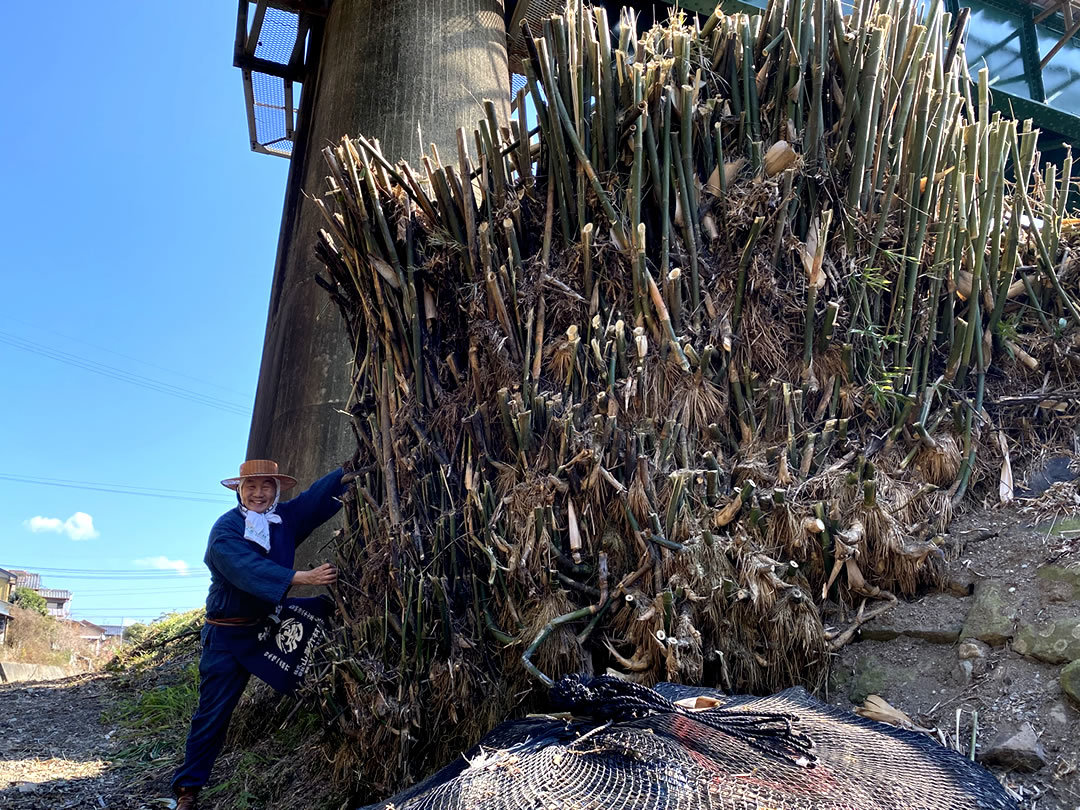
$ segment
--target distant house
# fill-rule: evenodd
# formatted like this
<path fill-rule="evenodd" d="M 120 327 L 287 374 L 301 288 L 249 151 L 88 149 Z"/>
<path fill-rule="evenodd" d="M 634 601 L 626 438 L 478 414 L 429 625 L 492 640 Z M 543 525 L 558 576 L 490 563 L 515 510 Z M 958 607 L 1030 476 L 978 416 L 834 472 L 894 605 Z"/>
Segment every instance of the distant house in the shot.
<path fill-rule="evenodd" d="M 0 646 L 6 643 L 7 626 L 11 619 L 11 599 L 18 578 L 15 573 L 0 568 Z"/>
<path fill-rule="evenodd" d="M 59 618 L 67 618 L 70 614 L 70 602 L 72 595 L 70 591 L 57 589 L 39 589 L 38 592 L 46 601 L 49 615 Z"/>
<path fill-rule="evenodd" d="M 33 590 L 46 599 L 48 614 L 54 617 L 67 619 L 70 615 L 70 603 L 72 596 L 71 592 L 67 590 L 42 588 L 40 574 L 21 570 L 13 570 L 12 572 L 17 578 L 15 588 L 24 587 Z"/>
<path fill-rule="evenodd" d="M 125 629 L 123 625 L 110 625 L 106 624 L 100 626 L 104 629 L 106 641 L 116 638 L 123 639 L 124 629 Z"/>
<path fill-rule="evenodd" d="M 106 638 L 105 628 L 101 626 L 86 620 L 71 620 L 70 624 L 78 630 L 80 638 L 87 641 L 104 641 Z"/>
<path fill-rule="evenodd" d="M 99 654 L 103 644 L 108 644 L 110 639 L 104 626 L 96 624 L 86 620 L 64 620 L 67 624 L 75 630 L 81 640 L 94 645 L 95 650 L 95 654 Z"/>
<path fill-rule="evenodd" d="M 17 582 L 15 587 L 25 587 L 36 591 L 41 588 L 41 581 L 40 574 L 16 569 L 11 570 L 17 576 Z"/>

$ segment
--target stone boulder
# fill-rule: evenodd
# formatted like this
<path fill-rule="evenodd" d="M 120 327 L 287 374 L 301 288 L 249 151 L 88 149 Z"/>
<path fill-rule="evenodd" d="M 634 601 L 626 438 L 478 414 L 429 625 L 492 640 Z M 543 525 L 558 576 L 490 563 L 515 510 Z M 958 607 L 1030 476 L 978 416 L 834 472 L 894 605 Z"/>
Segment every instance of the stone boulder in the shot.
<path fill-rule="evenodd" d="M 961 637 L 979 640 L 993 646 L 1002 646 L 1014 635 L 1014 624 L 1016 613 L 1015 596 L 1009 593 L 1006 584 L 996 580 L 982 580 L 976 584 L 973 601 L 962 629 Z"/>
<path fill-rule="evenodd" d="M 949 594 L 931 594 L 916 602 L 900 602 L 892 609 L 879 618 L 861 628 L 860 635 L 863 640 L 890 641 L 902 636 L 940 644 L 954 644 L 961 637 L 966 603 Z"/>
<path fill-rule="evenodd" d="M 1057 565 L 1047 565 L 1039 568 L 1036 573 L 1040 590 L 1049 602 L 1067 602 L 1080 600 L 1080 569 L 1072 569 Z"/>
<path fill-rule="evenodd" d="M 1035 658 L 1051 664 L 1062 664 L 1080 659 L 1080 617 L 1072 617 L 1035 624 L 1026 624 L 1022 625 L 1013 644 L 1013 648 L 1017 653 Z"/>
<path fill-rule="evenodd" d="M 1080 708 L 1080 660 L 1077 660 L 1065 666 L 1061 671 L 1060 676 L 1060 681 L 1062 689 L 1065 694 L 1073 703 L 1076 707 Z"/>
<path fill-rule="evenodd" d="M 979 754 L 979 760 L 984 764 L 1029 773 L 1037 771 L 1048 763 L 1049 758 L 1031 725 L 1026 723 L 1018 729 L 1003 728 L 990 745 Z"/>

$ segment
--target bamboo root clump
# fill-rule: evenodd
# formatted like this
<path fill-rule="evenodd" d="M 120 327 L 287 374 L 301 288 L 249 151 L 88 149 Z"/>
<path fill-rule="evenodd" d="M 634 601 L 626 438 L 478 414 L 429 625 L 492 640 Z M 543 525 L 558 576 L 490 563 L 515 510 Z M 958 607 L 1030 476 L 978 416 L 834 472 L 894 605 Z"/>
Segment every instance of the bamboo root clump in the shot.
<path fill-rule="evenodd" d="M 570 671 L 606 667 L 647 684 L 665 678 L 760 693 L 797 683 L 820 685 L 829 655 L 864 621 L 940 575 L 940 533 L 973 484 L 995 474 L 1007 434 L 1056 440 L 1060 423 L 993 424 L 1011 413 L 1003 398 L 1072 385 L 1077 365 L 1076 271 L 1066 211 L 1072 164 L 1039 174 L 1035 131 L 990 111 L 987 73 L 967 76 L 961 24 L 934 1 L 923 17 L 911 0 L 860 0 L 846 17 L 838 0 L 775 0 L 761 16 L 716 12 L 704 22 L 681 15 L 642 33 L 624 11 L 616 39 L 605 10 L 576 3 L 525 37 L 530 54 L 513 121 L 500 123 L 491 104 L 475 133 L 460 132 L 456 159 L 425 155 L 421 172 L 385 161 L 377 144 L 358 136 L 326 150 L 329 188 L 316 202 L 326 217 L 318 254 L 330 276 L 319 279 L 343 312 L 355 347 L 353 413 L 359 475 L 348 505 L 338 602 L 345 621 L 325 675 L 323 696 L 343 732 L 365 742 L 363 758 L 339 763 L 369 789 L 388 792 L 444 763 L 525 702 L 532 687 Z M 827 630 L 820 611 L 827 602 L 858 613 Z"/>

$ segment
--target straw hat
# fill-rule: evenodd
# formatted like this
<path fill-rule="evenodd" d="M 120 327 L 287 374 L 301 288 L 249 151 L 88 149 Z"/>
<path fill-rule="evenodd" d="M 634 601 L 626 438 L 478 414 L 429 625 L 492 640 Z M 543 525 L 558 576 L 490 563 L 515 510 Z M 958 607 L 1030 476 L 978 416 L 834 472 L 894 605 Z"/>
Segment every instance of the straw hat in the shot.
<path fill-rule="evenodd" d="M 221 483 L 226 487 L 233 490 L 237 490 L 244 479 L 256 477 L 268 477 L 276 479 L 279 483 L 282 493 L 297 484 L 297 480 L 291 476 L 279 473 L 277 462 L 270 460 L 256 459 L 243 462 L 239 467 L 239 476 L 222 480 Z"/>

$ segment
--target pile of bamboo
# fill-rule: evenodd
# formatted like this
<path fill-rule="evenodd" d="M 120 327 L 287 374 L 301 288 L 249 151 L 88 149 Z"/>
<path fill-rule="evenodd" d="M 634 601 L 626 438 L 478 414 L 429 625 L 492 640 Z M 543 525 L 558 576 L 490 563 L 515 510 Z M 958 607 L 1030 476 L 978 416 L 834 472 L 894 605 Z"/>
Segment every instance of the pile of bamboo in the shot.
<path fill-rule="evenodd" d="M 605 10 L 576 3 L 525 37 L 531 55 L 509 127 L 497 120 L 493 104 L 473 135 L 460 132 L 456 161 L 425 155 L 421 172 L 385 161 L 377 145 L 359 136 L 326 151 L 330 189 L 315 201 L 326 215 L 319 254 L 330 276 L 320 280 L 343 311 L 355 348 L 353 412 L 359 475 L 348 510 L 338 602 L 344 622 L 323 675 L 321 697 L 339 729 L 365 743 L 355 758 L 343 746 L 340 766 L 368 788 L 389 791 L 442 764 L 527 701 L 532 688 L 570 671 L 609 668 L 639 681 L 703 681 L 742 692 L 821 683 L 830 651 L 850 639 L 859 623 L 939 576 L 945 527 L 974 481 L 992 481 L 1020 438 L 1060 439 L 1063 421 L 1008 420 L 993 399 L 1072 384 L 1077 363 L 1076 279 L 1066 209 L 1072 163 L 1037 171 L 1036 131 L 991 111 L 988 77 L 967 75 L 962 27 L 934 0 L 923 17 L 912 0 L 860 0 L 846 17 L 839 0 L 772 0 L 764 15 L 682 16 L 642 33 L 624 11 L 615 37 Z M 835 629 L 822 624 L 824 604 L 838 606 Z"/>

